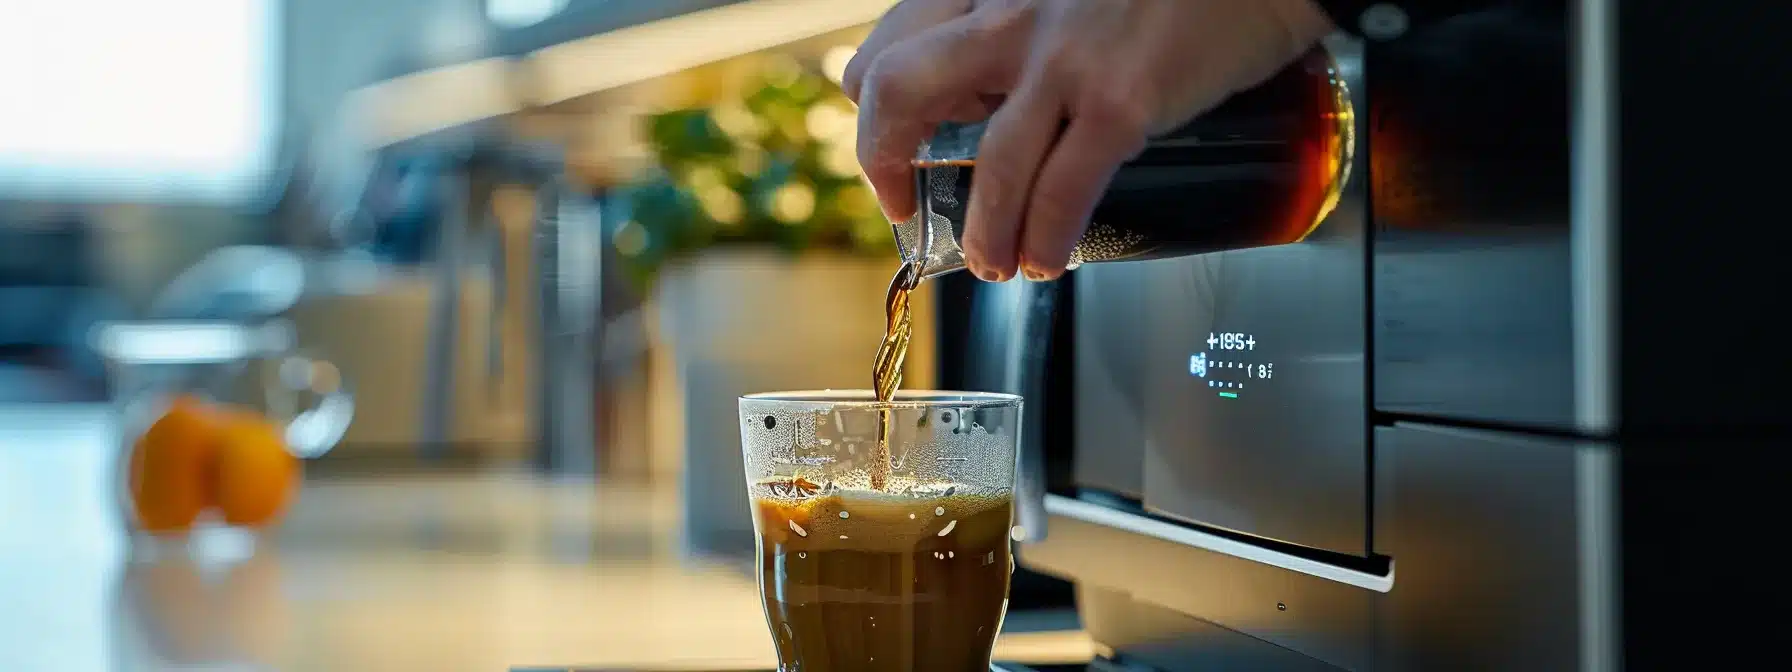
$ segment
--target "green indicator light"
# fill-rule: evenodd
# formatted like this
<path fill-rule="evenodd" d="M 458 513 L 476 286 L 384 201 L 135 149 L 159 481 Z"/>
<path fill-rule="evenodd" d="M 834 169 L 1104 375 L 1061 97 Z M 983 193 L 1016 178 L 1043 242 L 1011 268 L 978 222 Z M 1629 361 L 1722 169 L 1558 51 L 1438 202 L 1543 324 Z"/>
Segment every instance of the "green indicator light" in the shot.
<path fill-rule="evenodd" d="M 1236 398 L 1238 397 L 1237 393 L 1229 392 L 1218 392 L 1219 396 L 1227 398 Z"/>

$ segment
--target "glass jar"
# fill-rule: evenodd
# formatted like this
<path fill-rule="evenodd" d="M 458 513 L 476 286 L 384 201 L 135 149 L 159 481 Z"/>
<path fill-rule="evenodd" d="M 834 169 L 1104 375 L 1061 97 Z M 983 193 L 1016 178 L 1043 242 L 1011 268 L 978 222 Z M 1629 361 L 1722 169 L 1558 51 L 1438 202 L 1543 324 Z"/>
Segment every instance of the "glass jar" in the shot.
<path fill-rule="evenodd" d="M 119 508 L 133 554 L 173 550 L 191 552 L 196 543 L 252 548 L 257 534 L 274 526 L 298 496 L 303 460 L 319 457 L 337 445 L 352 419 L 354 403 L 350 387 L 337 366 L 295 348 L 292 325 L 283 319 L 252 324 L 222 321 L 104 323 L 95 328 L 94 345 L 107 363 L 119 447 L 114 466 Z"/>

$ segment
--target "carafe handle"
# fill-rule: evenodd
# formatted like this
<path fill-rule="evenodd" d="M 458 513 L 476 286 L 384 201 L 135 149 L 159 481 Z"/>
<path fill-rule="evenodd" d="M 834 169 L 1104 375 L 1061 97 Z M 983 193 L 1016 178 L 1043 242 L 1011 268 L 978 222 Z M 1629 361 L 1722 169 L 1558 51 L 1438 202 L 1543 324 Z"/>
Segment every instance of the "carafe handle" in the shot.
<path fill-rule="evenodd" d="M 141 389 L 217 382 L 220 374 L 231 377 L 243 375 L 247 366 L 257 361 L 274 365 L 273 375 L 261 377 L 265 409 L 276 417 L 289 417 L 282 434 L 292 455 L 307 459 L 324 455 L 341 440 L 353 418 L 354 400 L 351 386 L 337 365 L 296 348 L 293 326 L 285 319 L 276 319 L 252 326 L 238 322 L 216 321 L 117 322 L 97 325 L 92 334 L 94 348 L 113 366 L 114 385 L 123 388 L 119 401 L 126 403 Z M 300 390 L 317 395 L 317 402 L 303 409 L 297 409 Z M 139 370 L 163 369 L 161 373 L 146 377 L 132 372 Z M 184 367 L 182 372 L 167 371 L 168 367 Z"/>
<path fill-rule="evenodd" d="M 283 432 L 288 451 L 296 457 L 303 459 L 313 459 L 328 453 L 339 443 L 353 420 L 355 404 L 352 388 L 339 367 L 304 350 L 289 350 L 267 358 L 275 365 L 274 375 L 264 378 L 265 392 L 270 408 L 276 408 L 289 418 Z M 296 411 L 297 398 L 303 391 L 316 395 L 315 403 Z"/>

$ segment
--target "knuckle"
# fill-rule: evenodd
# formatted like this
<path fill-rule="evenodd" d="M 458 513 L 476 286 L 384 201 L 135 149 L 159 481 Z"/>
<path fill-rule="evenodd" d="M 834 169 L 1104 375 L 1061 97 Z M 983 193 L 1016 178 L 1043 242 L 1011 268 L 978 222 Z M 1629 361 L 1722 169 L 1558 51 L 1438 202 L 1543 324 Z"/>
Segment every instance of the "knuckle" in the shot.
<path fill-rule="evenodd" d="M 856 150 L 857 157 L 862 169 L 866 172 L 868 177 L 876 177 L 872 174 L 875 169 L 875 149 L 869 137 L 862 135 L 857 143 Z"/>
<path fill-rule="evenodd" d="M 867 99 L 861 105 L 868 103 L 884 116 L 894 119 L 913 115 L 929 87 L 931 74 L 927 71 L 926 60 L 899 45 L 886 50 L 868 65 L 866 73 L 863 78 L 861 95 Z"/>
<path fill-rule="evenodd" d="M 1096 122 L 1114 138 L 1143 142 L 1153 124 L 1152 106 L 1148 96 L 1138 93 L 1139 89 L 1120 87 L 1092 87 L 1078 100 L 1076 116 Z"/>
<path fill-rule="evenodd" d="M 893 175 L 897 172 L 893 163 L 886 152 L 875 143 L 861 143 L 858 148 L 858 157 L 861 168 L 867 178 L 873 182 L 874 187 L 882 188 L 887 187 Z"/>
<path fill-rule="evenodd" d="M 1066 186 L 1064 188 L 1040 190 L 1033 194 L 1032 201 L 1027 210 L 1029 222 L 1026 228 L 1026 239 L 1023 246 L 1030 254 L 1047 260 L 1059 254 L 1068 254 L 1068 243 L 1064 239 L 1080 231 L 1086 221 L 1087 214 L 1093 207 L 1094 196 L 1089 189 Z"/>
<path fill-rule="evenodd" d="M 861 51 L 849 60 L 842 77 L 842 90 L 849 99 L 856 103 L 860 100 L 864 78 L 866 77 L 869 64 L 873 57 Z"/>
<path fill-rule="evenodd" d="M 1039 15 L 1039 9 L 1035 3 L 1022 0 L 995 0 L 979 4 L 964 28 L 965 36 L 972 41 L 981 43 L 1003 39 L 1034 25 Z"/>
<path fill-rule="evenodd" d="M 1065 188 L 1037 189 L 1032 198 L 1032 203 L 1028 210 L 1030 217 L 1038 218 L 1041 224 L 1048 224 L 1051 229 L 1058 229 L 1059 225 L 1080 217 L 1080 211 L 1086 207 L 1079 202 L 1081 190 Z"/>
<path fill-rule="evenodd" d="M 989 267 L 996 262 L 995 246 L 991 242 L 991 236 L 986 226 L 966 228 L 961 241 L 961 247 L 968 262 L 975 267 Z"/>
<path fill-rule="evenodd" d="M 1089 116 L 1115 129 L 1129 132 L 1140 131 L 1149 126 L 1149 102 L 1140 87 L 1110 86 L 1085 87 L 1078 105 L 1080 116 Z"/>
<path fill-rule="evenodd" d="M 988 251 L 988 237 L 981 227 L 969 227 L 963 232 L 960 246 L 968 261 L 979 264 L 986 263 L 989 256 Z"/>
<path fill-rule="evenodd" d="M 994 221 L 994 217 L 1011 209 L 1014 190 L 1012 186 L 1014 182 L 1005 171 L 996 168 L 979 166 L 973 188 L 973 197 L 977 202 L 978 209 L 991 216 L 985 217 L 983 221 Z M 981 165 L 987 162 L 979 161 Z"/>
<path fill-rule="evenodd" d="M 876 57 L 867 65 L 860 83 L 862 93 L 870 96 L 882 104 L 890 104 L 899 98 L 903 90 L 901 69 L 897 65 L 887 49 L 883 54 Z"/>
<path fill-rule="evenodd" d="M 908 158 L 904 153 L 894 147 L 894 143 L 873 138 L 868 140 L 861 140 L 857 147 L 857 155 L 861 170 L 876 190 L 882 191 L 893 188 L 900 188 L 908 183 L 911 176 Z"/>
<path fill-rule="evenodd" d="M 1072 41 L 1061 40 L 1045 48 L 1042 57 L 1042 64 L 1046 70 L 1059 77 L 1069 76 L 1073 78 L 1082 76 L 1088 69 L 1089 59 L 1078 45 Z"/>
<path fill-rule="evenodd" d="M 861 168 L 865 172 L 866 176 L 876 182 L 882 181 L 889 171 L 887 167 L 888 159 L 884 157 L 884 152 L 874 133 L 862 133 L 858 139 L 856 147 L 856 152 Z"/>

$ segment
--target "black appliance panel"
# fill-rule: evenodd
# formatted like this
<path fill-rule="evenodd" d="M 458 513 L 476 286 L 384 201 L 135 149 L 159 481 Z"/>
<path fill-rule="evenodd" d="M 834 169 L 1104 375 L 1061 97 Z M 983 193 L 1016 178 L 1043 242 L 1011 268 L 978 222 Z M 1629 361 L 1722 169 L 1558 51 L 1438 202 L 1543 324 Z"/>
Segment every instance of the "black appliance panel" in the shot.
<path fill-rule="evenodd" d="M 1535 670 L 1604 669 L 1583 664 L 1593 651 L 1582 643 L 1610 633 L 1610 612 L 1601 611 L 1615 567 L 1604 543 L 1616 532 L 1610 506 L 1615 500 L 1617 456 L 1611 445 L 1404 423 L 1376 431 L 1378 546 L 1395 558 L 1395 584 L 1382 607 L 1377 670 L 1488 669 Z"/>
<path fill-rule="evenodd" d="M 1379 411 L 1552 429 L 1575 426 L 1572 264 L 1570 252 L 1570 110 L 1566 19 L 1560 2 L 1468 15 L 1372 50 L 1367 62 L 1374 228 L 1375 406 Z"/>
<path fill-rule="evenodd" d="M 1617 341 L 1607 354 L 1617 374 L 1614 410 L 1619 434 L 1775 438 L 1784 445 L 1792 431 L 1792 356 L 1787 355 L 1784 324 L 1787 251 L 1792 241 L 1784 223 L 1785 171 L 1775 164 L 1792 149 L 1784 129 L 1792 112 L 1792 66 L 1785 27 L 1792 24 L 1792 2 L 1699 3 L 1664 0 L 1606 0 L 1609 23 L 1610 109 L 1595 127 L 1608 134 L 1609 212 L 1619 224 L 1609 234 L 1612 308 L 1606 312 Z"/>

